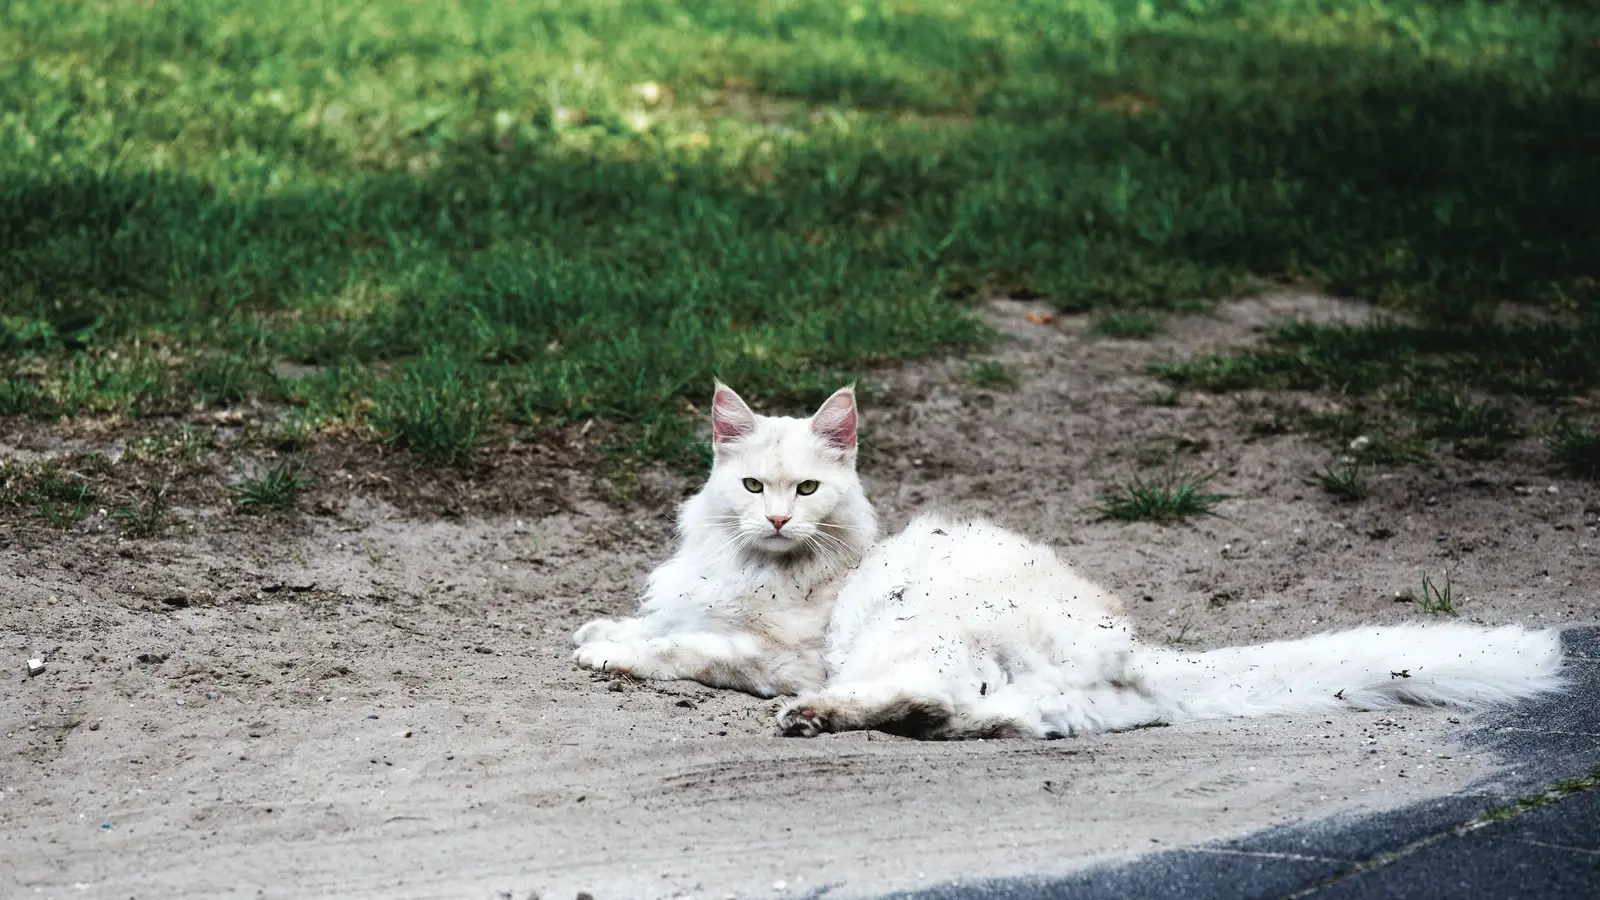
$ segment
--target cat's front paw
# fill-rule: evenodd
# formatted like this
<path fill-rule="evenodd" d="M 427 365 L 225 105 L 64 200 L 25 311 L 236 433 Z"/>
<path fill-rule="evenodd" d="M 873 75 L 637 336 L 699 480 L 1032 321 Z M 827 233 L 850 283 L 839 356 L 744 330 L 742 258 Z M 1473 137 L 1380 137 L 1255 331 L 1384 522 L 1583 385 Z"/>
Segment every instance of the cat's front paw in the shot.
<path fill-rule="evenodd" d="M 619 642 L 639 639 L 648 636 L 648 625 L 646 620 L 633 617 L 626 617 L 621 619 L 599 618 L 591 621 L 580 627 L 573 635 L 574 644 L 580 646 L 599 641 Z"/>
<path fill-rule="evenodd" d="M 621 674 L 634 674 L 639 665 L 640 655 L 636 649 L 628 644 L 604 640 L 593 640 L 579 647 L 574 653 L 572 659 L 581 667 L 603 672 Z"/>
<path fill-rule="evenodd" d="M 814 737 L 822 733 L 831 731 L 831 717 L 825 704 L 820 702 L 820 698 L 800 699 L 781 709 L 777 717 L 777 728 L 780 735 L 788 737 Z"/>
<path fill-rule="evenodd" d="M 576 630 L 573 635 L 573 643 L 580 647 L 594 641 L 601 640 L 607 640 L 618 628 L 618 621 L 608 618 L 598 618 L 587 623 Z"/>

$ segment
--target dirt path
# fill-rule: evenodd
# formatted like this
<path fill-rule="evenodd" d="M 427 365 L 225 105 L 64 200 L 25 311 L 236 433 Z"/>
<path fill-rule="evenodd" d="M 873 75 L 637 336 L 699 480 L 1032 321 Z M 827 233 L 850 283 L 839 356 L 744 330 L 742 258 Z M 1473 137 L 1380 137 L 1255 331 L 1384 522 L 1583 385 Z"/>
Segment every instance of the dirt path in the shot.
<path fill-rule="evenodd" d="M 54 897 L 514 897 L 797 896 L 836 884 L 832 898 L 974 876 L 1050 871 L 1339 812 L 1381 809 L 1460 788 L 1493 766 L 1453 742 L 1466 726 L 1436 712 L 1222 723 L 1053 742 L 927 744 L 859 733 L 800 742 L 771 736 L 771 703 L 685 684 L 615 683 L 570 667 L 567 634 L 590 615 L 629 611 L 636 586 L 670 541 L 670 503 L 685 483 L 654 473 L 631 509 L 580 498 L 555 515 L 421 520 L 360 496 L 274 528 L 230 529 L 221 510 L 186 510 L 193 534 L 131 543 L 102 532 L 63 537 L 14 524 L 0 539 L 0 658 L 10 675 L 0 699 L 0 895 Z M 1340 506 L 1301 481 L 1328 453 L 1299 436 L 1245 438 L 1234 399 L 1186 395 L 1175 408 L 1141 402 L 1157 384 L 1136 374 L 1144 360 L 1251 341 L 1251 324 L 1284 314 L 1351 317 L 1358 310 L 1318 298 L 1286 296 L 1229 305 L 1213 316 L 1180 320 L 1154 344 L 1091 340 L 1076 317 L 1036 326 L 1019 304 L 996 305 L 1000 356 L 1022 375 L 1018 390 L 996 393 L 963 384 L 964 361 L 926 362 L 887 374 L 888 392 L 865 405 L 868 485 L 892 528 L 926 504 L 986 514 L 1063 548 L 1068 558 L 1128 596 L 1145 637 L 1211 646 L 1423 615 L 1394 595 L 1449 567 L 1464 619 L 1558 625 L 1600 621 L 1600 489 L 1549 476 L 1529 442 L 1500 463 L 1398 471 L 1377 480 L 1366 502 Z M 1179 437 L 1194 468 L 1216 469 L 1224 516 L 1173 527 L 1096 522 L 1087 510 L 1098 490 L 1131 474 L 1141 445 Z M 48 673 L 31 681 L 21 674 L 28 656 L 48 658 Z M 568 473 L 572 497 L 589 497 L 586 478 Z"/>

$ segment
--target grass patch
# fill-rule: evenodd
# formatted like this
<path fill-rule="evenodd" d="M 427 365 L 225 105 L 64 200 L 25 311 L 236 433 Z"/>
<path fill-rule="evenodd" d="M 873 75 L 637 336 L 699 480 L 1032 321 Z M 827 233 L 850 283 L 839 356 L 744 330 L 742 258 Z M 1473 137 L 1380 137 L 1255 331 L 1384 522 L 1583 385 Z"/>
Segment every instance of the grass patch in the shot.
<path fill-rule="evenodd" d="M 1360 459 L 1352 457 L 1341 457 L 1308 477 L 1307 483 L 1317 486 L 1330 495 L 1344 502 L 1355 502 L 1365 498 L 1368 492 L 1368 486 L 1362 470 L 1362 463 Z"/>
<path fill-rule="evenodd" d="M 765 403 L 810 404 L 869 367 L 933 352 L 981 347 L 989 335 L 968 303 L 1000 292 L 1045 298 L 1063 310 L 1181 309 L 1276 278 L 1323 287 L 1420 316 L 1412 330 L 1300 329 L 1246 361 L 1195 363 L 1189 383 L 1317 383 L 1370 394 L 1398 384 L 1472 397 L 1515 389 L 1543 399 L 1593 389 L 1600 199 L 1590 148 L 1600 143 L 1600 13 L 1584 4 L 1531 1 L 1483 4 L 1405 0 L 1354 7 L 1315 0 L 928 4 L 623 0 L 599 4 L 368 3 L 105 0 L 95 3 L 14 0 L 0 21 L 0 416 L 143 419 L 211 407 L 290 404 L 321 429 L 368 428 L 431 463 L 466 464 L 499 429 L 545 428 L 593 419 L 637 425 L 702 402 L 713 373 Z M 1476 309 L 1499 299 L 1539 309 L 1549 324 L 1487 327 Z M 679 453 L 680 442 L 649 437 L 639 447 L 648 459 Z"/>
<path fill-rule="evenodd" d="M 1018 382 L 1016 374 L 1001 362 L 997 360 L 986 359 L 973 361 L 968 367 L 965 373 L 966 380 L 975 387 L 994 389 L 1009 389 L 1015 387 Z"/>
<path fill-rule="evenodd" d="M 1566 471 L 1577 477 L 1592 479 L 1600 478 L 1600 431 L 1590 425 L 1578 423 L 1562 417 L 1556 424 L 1548 440 L 1549 445 L 1556 458 Z"/>
<path fill-rule="evenodd" d="M 1421 584 L 1421 594 L 1413 597 L 1419 609 L 1426 613 L 1454 615 L 1456 599 L 1448 572 L 1444 572 L 1442 585 L 1434 583 L 1428 575 L 1423 574 Z"/>
<path fill-rule="evenodd" d="M 54 470 L 46 470 L 27 493 L 25 498 L 35 503 L 39 514 L 50 526 L 59 529 L 70 529 L 81 521 L 96 498 L 89 481 L 79 478 L 64 477 Z"/>
<path fill-rule="evenodd" d="M 1429 443 L 1442 444 L 1465 459 L 1496 459 L 1527 431 L 1502 398 L 1525 398 L 1539 404 L 1535 417 L 1558 418 L 1551 410 L 1572 397 L 1600 391 L 1600 307 L 1582 314 L 1590 317 L 1570 326 L 1547 325 L 1465 324 L 1333 326 L 1285 325 L 1272 331 L 1263 349 L 1155 365 L 1152 372 L 1178 386 L 1216 391 L 1251 389 L 1307 390 L 1340 394 L 1366 414 L 1351 416 L 1395 453 L 1395 461 L 1429 457 Z M 1312 431 L 1349 432 L 1339 422 L 1305 422 Z"/>
<path fill-rule="evenodd" d="M 371 419 L 384 438 L 407 448 L 425 463 L 464 465 L 472 463 L 482 447 L 489 420 L 488 399 L 483 384 L 474 377 L 475 371 L 450 356 L 432 356 L 409 368 L 403 377 L 378 389 Z"/>
<path fill-rule="evenodd" d="M 160 460 L 164 459 L 197 460 L 215 449 L 216 445 L 212 435 L 206 431 L 190 425 L 185 425 L 177 428 L 151 432 L 130 437 L 126 445 L 125 456 L 131 460 Z"/>
<path fill-rule="evenodd" d="M 228 486 L 228 490 L 234 497 L 235 503 L 243 508 L 291 507 L 301 491 L 312 483 L 311 479 L 302 477 L 306 464 L 304 456 L 290 456 L 284 458 L 258 476 L 241 478 L 237 483 Z"/>
<path fill-rule="evenodd" d="M 152 489 L 147 500 L 118 506 L 111 511 L 111 515 L 122 527 L 124 533 L 132 537 L 142 538 L 158 536 L 173 524 L 167 515 L 165 489 Z"/>
<path fill-rule="evenodd" d="M 1502 456 L 1509 445 L 1522 435 L 1522 431 L 1514 415 L 1504 406 L 1491 401 L 1478 402 L 1457 393 L 1425 393 L 1411 398 L 1410 405 L 1417 415 L 1420 433 L 1424 436 L 1452 441 L 1457 455 L 1470 459 L 1493 459 Z"/>
<path fill-rule="evenodd" d="M 1101 518 L 1125 522 L 1149 521 L 1159 523 L 1172 523 L 1189 517 L 1215 515 L 1216 505 L 1230 497 L 1226 494 L 1207 492 L 1206 487 L 1213 475 L 1196 476 L 1178 473 L 1175 465 L 1164 475 L 1150 480 L 1136 475 L 1127 483 L 1115 485 L 1098 498 L 1095 508 Z"/>
<path fill-rule="evenodd" d="M 1162 320 L 1151 313 L 1140 311 L 1109 310 L 1095 316 L 1090 323 L 1090 333 L 1100 337 L 1136 340 L 1147 340 L 1162 332 L 1163 328 Z"/>

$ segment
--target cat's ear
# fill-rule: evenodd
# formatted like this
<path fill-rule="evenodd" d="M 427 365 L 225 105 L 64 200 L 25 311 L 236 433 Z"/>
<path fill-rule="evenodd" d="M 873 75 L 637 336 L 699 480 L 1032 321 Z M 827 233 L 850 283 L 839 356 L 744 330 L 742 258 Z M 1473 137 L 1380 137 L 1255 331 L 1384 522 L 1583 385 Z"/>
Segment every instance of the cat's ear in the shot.
<path fill-rule="evenodd" d="M 748 435 L 754 431 L 756 423 L 756 415 L 736 392 L 718 380 L 716 384 L 712 407 L 713 435 L 713 444 L 718 445 L 732 442 Z"/>
<path fill-rule="evenodd" d="M 857 424 L 858 420 L 854 386 L 850 385 L 837 391 L 824 402 L 811 419 L 811 431 L 831 445 L 843 451 L 853 451 L 857 445 Z"/>

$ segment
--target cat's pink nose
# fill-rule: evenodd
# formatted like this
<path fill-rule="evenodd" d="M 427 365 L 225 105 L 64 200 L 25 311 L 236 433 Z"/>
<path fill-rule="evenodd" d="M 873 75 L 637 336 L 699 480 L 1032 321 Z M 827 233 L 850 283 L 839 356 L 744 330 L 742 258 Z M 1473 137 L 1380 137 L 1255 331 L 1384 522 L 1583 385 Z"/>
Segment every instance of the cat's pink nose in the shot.
<path fill-rule="evenodd" d="M 770 515 L 766 517 L 773 525 L 775 532 L 781 532 L 782 527 L 790 520 L 791 516 Z"/>

